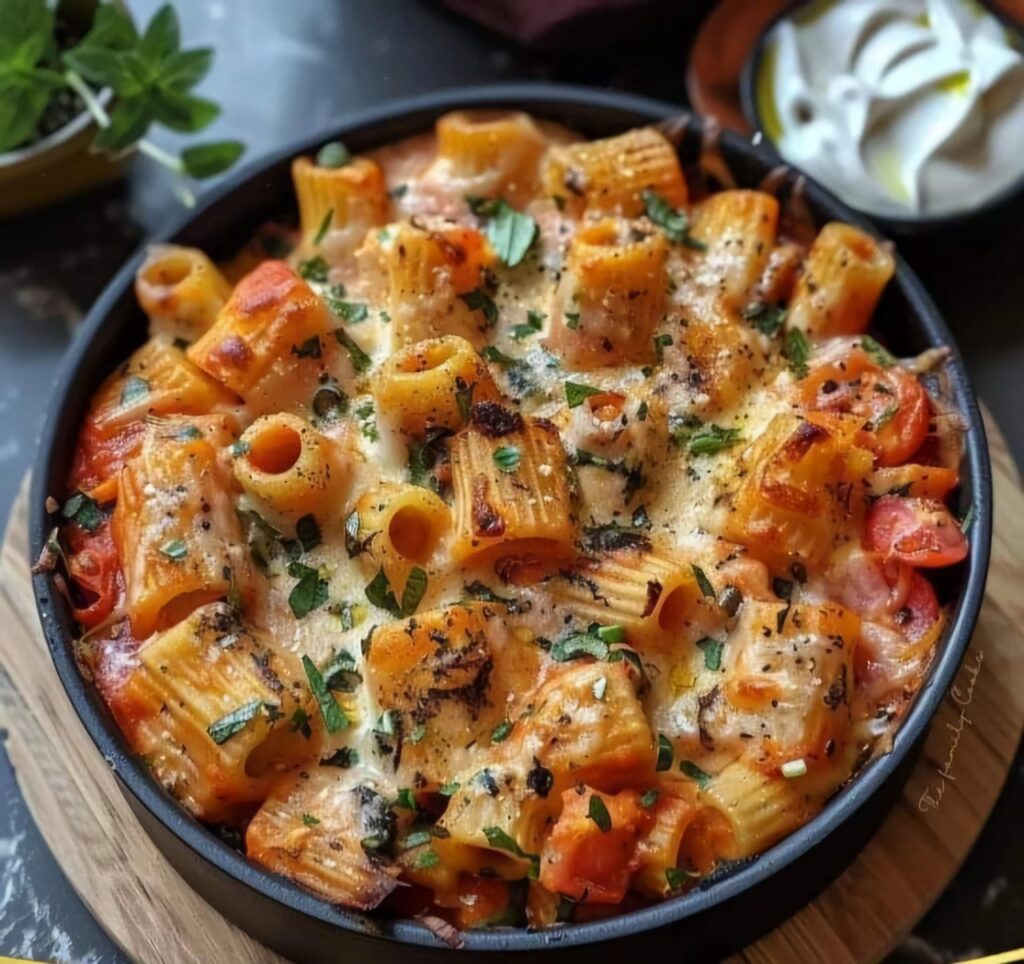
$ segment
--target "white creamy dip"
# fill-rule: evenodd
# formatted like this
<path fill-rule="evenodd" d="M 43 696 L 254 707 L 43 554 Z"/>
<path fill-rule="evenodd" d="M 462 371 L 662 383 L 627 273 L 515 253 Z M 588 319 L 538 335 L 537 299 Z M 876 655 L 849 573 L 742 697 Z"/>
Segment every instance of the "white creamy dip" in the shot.
<path fill-rule="evenodd" d="M 883 216 L 940 215 L 974 208 L 1001 191 L 1024 174 L 1024 60 L 1014 38 L 996 18 L 972 0 L 818 0 L 778 23 L 769 36 L 756 81 L 757 102 L 765 132 L 785 159 L 824 184 L 852 205 Z"/>

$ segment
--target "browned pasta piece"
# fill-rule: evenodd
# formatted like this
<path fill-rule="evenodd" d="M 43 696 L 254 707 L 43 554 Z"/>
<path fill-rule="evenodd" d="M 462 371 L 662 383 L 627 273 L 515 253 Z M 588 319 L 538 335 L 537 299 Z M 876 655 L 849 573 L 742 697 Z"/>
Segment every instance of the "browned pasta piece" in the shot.
<path fill-rule="evenodd" d="M 115 709 L 134 750 L 145 757 L 158 780 L 196 815 L 207 820 L 238 819 L 243 805 L 261 801 L 278 774 L 318 752 L 319 730 L 304 736 L 289 724 L 296 710 L 312 711 L 307 690 L 298 686 L 301 670 L 295 655 L 276 651 L 267 639 L 258 637 L 240 623 L 237 612 L 225 603 L 212 603 L 194 611 L 188 618 L 142 645 L 136 665 L 116 697 Z"/>
<path fill-rule="evenodd" d="M 878 300 L 895 270 L 895 260 L 888 246 L 855 227 L 837 222 L 831 222 L 823 227 L 812 245 L 789 307 L 787 319 L 789 325 L 818 336 L 858 334 L 866 330 Z"/>
<path fill-rule="evenodd" d="M 675 209 L 687 203 L 687 187 L 675 149 L 661 133 L 651 128 L 640 128 L 615 137 L 551 148 L 546 157 L 544 172 L 545 189 L 552 196 L 560 199 L 570 211 L 580 209 L 633 217 L 642 213 L 645 207 L 643 193 L 652 190 Z"/>
<path fill-rule="evenodd" d="M 346 247 L 353 248 L 361 241 L 368 229 L 386 222 L 388 203 L 387 190 L 381 170 L 375 162 L 365 157 L 356 157 L 341 167 L 331 168 L 318 166 L 310 157 L 298 157 L 292 163 L 292 175 L 299 207 L 303 243 L 308 248 L 313 247 L 334 231 L 345 235 Z"/>
<path fill-rule="evenodd" d="M 455 541 L 451 550 L 456 561 L 472 560 L 477 563 L 509 557 L 541 563 L 558 561 L 572 554 L 575 523 L 571 502 L 566 457 L 556 427 L 542 419 L 525 419 L 493 402 L 474 406 L 471 425 L 454 439 L 451 446 L 452 484 L 455 495 Z"/>
<path fill-rule="evenodd" d="M 520 112 L 492 111 L 458 111 L 444 115 L 438 120 L 436 129 L 438 158 L 429 175 L 455 187 L 460 195 L 487 197 L 501 196 L 516 204 L 524 203 L 535 194 L 538 185 L 539 163 L 546 146 L 543 135 L 530 117 Z"/>
<path fill-rule="evenodd" d="M 234 507 L 234 491 L 230 471 L 224 463 L 222 449 L 232 438 L 225 419 L 149 426 L 140 453 L 128 462 L 121 474 L 112 530 L 124 570 L 125 604 L 136 638 L 145 638 L 156 630 L 177 622 L 198 606 L 227 595 L 231 590 L 246 591 L 249 570 L 239 523 Z"/>
<path fill-rule="evenodd" d="M 374 392 L 379 411 L 391 417 L 406 436 L 417 437 L 436 427 L 458 430 L 467 422 L 471 404 L 485 401 L 497 401 L 499 394 L 489 370 L 471 344 L 462 337 L 450 335 L 420 342 L 400 349 L 384 363 L 374 385 Z"/>
<path fill-rule="evenodd" d="M 219 312 L 231 294 L 231 287 L 218 269 L 204 253 L 195 248 L 166 244 L 149 246 L 146 258 L 136 273 L 135 290 L 139 303 L 149 318 L 151 334 L 160 334 L 189 341 L 195 340 L 213 325 Z"/>
<path fill-rule="evenodd" d="M 396 886 L 400 868 L 384 856 L 398 834 L 398 823 L 390 805 L 391 788 L 375 789 L 357 775 L 332 767 L 313 767 L 301 773 L 282 777 L 248 826 L 245 837 L 248 856 L 257 863 L 296 882 L 331 902 L 363 909 L 375 908 Z M 368 853 L 362 842 L 379 841 L 380 856 Z"/>
<path fill-rule="evenodd" d="M 647 363 L 654 360 L 655 354 L 652 336 L 662 314 L 666 280 L 667 241 L 661 232 L 652 232 L 637 239 L 624 224 L 608 219 L 580 229 L 571 243 L 566 267 L 555 294 L 555 305 L 549 343 L 571 369 L 589 369 L 626 363 Z"/>

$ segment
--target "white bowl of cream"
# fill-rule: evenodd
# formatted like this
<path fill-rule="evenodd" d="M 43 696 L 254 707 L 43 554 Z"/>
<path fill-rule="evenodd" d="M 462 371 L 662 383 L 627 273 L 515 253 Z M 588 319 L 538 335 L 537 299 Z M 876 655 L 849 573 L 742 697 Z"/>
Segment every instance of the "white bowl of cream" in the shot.
<path fill-rule="evenodd" d="M 896 222 L 928 220 L 968 213 L 1002 198 L 1024 179 L 1024 57 L 1019 36 L 974 0 L 815 0 L 789 10 L 765 33 L 748 75 L 746 95 L 753 106 L 758 125 L 785 161 L 801 169 L 857 209 Z"/>

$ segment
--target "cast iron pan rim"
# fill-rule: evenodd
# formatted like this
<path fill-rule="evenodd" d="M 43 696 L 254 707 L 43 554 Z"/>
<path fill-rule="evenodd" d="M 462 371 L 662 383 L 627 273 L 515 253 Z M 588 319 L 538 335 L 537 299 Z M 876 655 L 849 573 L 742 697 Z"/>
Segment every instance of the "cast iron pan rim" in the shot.
<path fill-rule="evenodd" d="M 977 225 L 988 215 L 1014 201 L 1024 193 L 1024 171 L 1020 176 L 976 207 L 933 215 L 909 215 L 874 213 L 865 209 L 856 209 L 862 216 L 870 219 L 888 233 L 902 235 L 918 235 Z M 758 35 L 741 71 L 739 89 L 742 110 L 749 124 L 762 139 L 762 146 L 784 163 L 788 163 L 764 131 L 756 95 L 757 77 L 768 41 L 780 23 L 814 0 L 792 0 L 776 13 Z M 1020 48 L 1024 51 L 1024 29 L 1016 22 L 989 0 L 979 0 L 984 9 L 1017 38 Z"/>
<path fill-rule="evenodd" d="M 526 951 L 587 944 L 646 931 L 690 917 L 760 883 L 802 855 L 835 830 L 883 784 L 925 730 L 958 669 L 977 618 L 983 596 L 991 533 L 991 472 L 980 413 L 960 358 L 954 353 L 950 368 L 957 404 L 970 423 L 966 444 L 974 517 L 966 583 L 955 610 L 945 644 L 895 738 L 893 752 L 871 763 L 813 820 L 749 864 L 705 888 L 613 919 L 537 932 L 510 930 L 464 934 L 467 951 Z M 74 659 L 65 604 L 48 574 L 34 576 L 33 583 L 44 633 L 62 684 L 89 734 L 123 784 L 162 825 L 197 856 L 236 881 L 300 913 L 371 938 L 437 947 L 441 943 L 422 926 L 405 920 L 383 920 L 335 906 L 254 865 L 191 817 L 159 787 L 128 747 L 91 684 L 84 679 Z M 569 85 L 523 83 L 453 89 L 402 100 L 342 117 L 328 129 L 244 167 L 153 241 L 171 239 L 201 213 L 266 168 L 292 155 L 310 151 L 332 137 L 344 137 L 361 127 L 381 125 L 406 115 L 439 113 L 459 107 L 519 106 L 542 115 L 585 110 L 635 115 L 628 123 L 653 122 L 682 113 L 678 106 L 648 98 Z M 81 364 L 111 309 L 131 285 L 144 252 L 138 251 L 117 274 L 94 305 L 63 362 L 43 431 L 31 488 L 30 553 L 36 559 L 52 525 L 43 503 L 51 491 L 63 491 L 63 479 L 54 479 L 56 454 L 70 442 L 68 425 L 79 425 L 79 414 L 67 411 L 71 384 L 82 376 Z M 902 258 L 897 258 L 897 283 L 916 312 L 929 342 L 952 346 L 953 338 L 925 291 Z M 871 229 L 862 218 L 816 185 L 807 186 L 811 203 L 833 217 Z M 764 160 L 764 153 L 727 131 L 722 139 L 726 153 Z"/>

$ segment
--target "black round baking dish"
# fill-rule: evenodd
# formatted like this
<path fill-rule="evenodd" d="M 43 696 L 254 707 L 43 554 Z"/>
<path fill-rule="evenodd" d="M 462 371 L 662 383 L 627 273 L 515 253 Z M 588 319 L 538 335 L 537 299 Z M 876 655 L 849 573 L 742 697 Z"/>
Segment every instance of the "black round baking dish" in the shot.
<path fill-rule="evenodd" d="M 465 933 L 463 949 L 497 959 L 531 953 L 531 960 L 592 961 L 598 943 L 602 953 L 668 952 L 674 960 L 716 959 L 742 946 L 795 911 L 837 875 L 868 838 L 903 784 L 922 736 L 951 683 L 965 651 L 981 605 L 989 554 L 991 519 L 991 478 L 983 425 L 962 363 L 954 352 L 948 368 L 955 402 L 970 424 L 961 471 L 960 512 L 973 511 L 970 557 L 947 577 L 941 588 L 953 611 L 928 677 L 894 741 L 893 752 L 869 764 L 814 820 L 758 858 L 726 868 L 693 892 L 651 907 L 607 920 L 537 932 L 508 929 Z M 145 766 L 133 755 L 98 693 L 81 675 L 73 653 L 74 626 L 66 602 L 47 573 L 33 580 L 40 617 L 56 669 L 86 729 L 116 774 L 136 815 L 178 872 L 217 909 L 261 941 L 297 961 L 431 962 L 454 953 L 420 923 L 386 918 L 335 907 L 254 865 L 190 816 L 152 780 Z M 293 205 L 289 160 L 332 139 L 341 139 L 356 152 L 427 129 L 441 113 L 459 107 L 516 107 L 567 125 L 588 136 L 602 136 L 680 115 L 677 106 L 617 93 L 554 85 L 511 85 L 446 91 L 358 113 L 235 174 L 161 239 L 201 247 L 215 257 L 226 256 L 250 237 L 267 218 L 289 211 Z M 141 251 L 126 264 L 95 304 L 67 357 L 56 384 L 34 474 L 30 534 L 33 557 L 41 551 L 53 522 L 44 507 L 47 495 L 63 495 L 77 429 L 90 397 L 106 374 L 144 339 L 145 325 L 133 292 L 134 274 L 143 256 Z M 905 355 L 952 343 L 951 335 L 920 283 L 901 259 L 895 276 L 876 315 L 876 326 L 895 351 Z M 777 161 L 736 136 L 724 135 L 720 148 L 741 185 L 757 186 Z M 812 184 L 805 198 L 818 221 L 838 219 L 864 226 L 864 220 Z M 701 139 L 701 125 L 692 117 L 685 126 L 680 149 L 684 160 L 696 158 Z"/>

